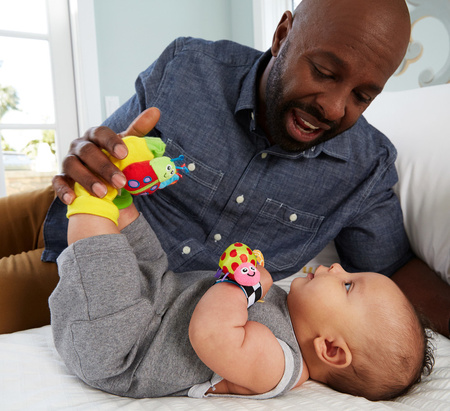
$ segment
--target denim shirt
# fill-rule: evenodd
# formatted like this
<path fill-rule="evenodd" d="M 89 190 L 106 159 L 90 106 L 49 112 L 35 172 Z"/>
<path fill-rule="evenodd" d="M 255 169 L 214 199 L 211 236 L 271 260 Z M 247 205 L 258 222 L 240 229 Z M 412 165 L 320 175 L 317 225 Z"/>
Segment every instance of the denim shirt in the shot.
<path fill-rule="evenodd" d="M 198 269 L 217 269 L 220 255 L 229 244 L 238 241 L 262 251 L 268 269 L 276 280 L 296 272 L 334 239 L 343 267 L 349 271 L 373 271 L 391 275 L 413 256 L 404 230 L 400 205 L 391 187 L 398 181 L 395 166 L 396 150 L 387 138 L 361 117 L 353 127 L 335 138 L 303 152 L 286 152 L 276 145 L 272 146 L 255 121 L 258 77 L 270 58 L 269 52 L 265 53 L 228 41 L 211 42 L 189 38 L 181 38 L 174 41 L 150 67 L 139 75 L 135 85 L 136 93 L 103 124 L 118 132 L 125 130 L 131 121 L 146 108 L 156 105 L 161 111 L 160 121 L 150 135 L 161 137 L 167 145 L 165 154 L 171 157 L 185 156 L 186 164 L 191 171 L 176 184 L 165 188 L 152 195 L 135 197 L 135 204 L 152 226 L 168 255 L 171 270 L 186 271 Z M 54 260 L 66 245 L 65 206 L 56 199 L 48 214 L 44 231 L 47 248 L 43 255 L 43 260 Z"/>

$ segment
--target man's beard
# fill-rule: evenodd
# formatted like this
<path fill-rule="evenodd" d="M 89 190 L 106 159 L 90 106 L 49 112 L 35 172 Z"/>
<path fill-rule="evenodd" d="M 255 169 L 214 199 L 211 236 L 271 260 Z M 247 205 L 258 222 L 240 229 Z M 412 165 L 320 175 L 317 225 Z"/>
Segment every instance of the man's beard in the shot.
<path fill-rule="evenodd" d="M 317 108 L 309 104 L 300 101 L 292 100 L 285 103 L 284 98 L 282 80 L 283 67 L 286 53 L 289 47 L 289 42 L 285 45 L 276 59 L 268 77 L 266 88 L 266 125 L 273 143 L 279 145 L 283 150 L 295 152 L 303 151 L 332 138 L 337 135 L 338 124 L 327 120 Z M 328 125 L 330 129 L 323 131 L 319 137 L 309 142 L 304 142 L 298 141 L 291 137 L 287 131 L 286 124 L 286 119 L 290 113 L 295 107 L 313 116 L 320 122 Z"/>

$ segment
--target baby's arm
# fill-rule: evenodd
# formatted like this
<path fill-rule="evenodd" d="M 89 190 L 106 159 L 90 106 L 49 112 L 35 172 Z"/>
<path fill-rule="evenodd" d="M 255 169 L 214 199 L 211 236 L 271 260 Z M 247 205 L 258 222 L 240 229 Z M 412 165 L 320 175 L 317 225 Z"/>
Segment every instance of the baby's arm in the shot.
<path fill-rule="evenodd" d="M 276 387 L 283 375 L 285 366 L 284 361 L 284 353 L 277 339 L 265 325 L 248 320 L 247 300 L 242 290 L 234 284 L 223 282 L 216 284 L 209 289 L 198 303 L 190 322 L 189 335 L 191 343 L 198 356 L 208 367 L 221 376 L 227 381 L 230 392 L 238 394 L 254 394 L 267 392 Z M 272 284 L 272 278 L 265 268 L 259 267 L 261 274 L 261 283 L 265 295 Z"/>
<path fill-rule="evenodd" d="M 69 245 L 78 240 L 99 235 L 108 234 L 119 234 L 121 230 L 135 220 L 139 216 L 138 212 L 133 203 L 132 205 L 120 211 L 120 214 L 117 226 L 109 219 L 95 215 L 87 214 L 76 214 L 71 216 L 69 220 L 68 231 L 68 243 Z"/>

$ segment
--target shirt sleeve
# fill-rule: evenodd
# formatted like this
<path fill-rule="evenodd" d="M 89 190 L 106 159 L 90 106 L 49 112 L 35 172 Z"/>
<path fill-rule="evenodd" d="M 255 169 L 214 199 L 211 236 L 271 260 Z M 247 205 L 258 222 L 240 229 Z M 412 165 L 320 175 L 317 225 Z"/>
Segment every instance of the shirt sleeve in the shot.
<path fill-rule="evenodd" d="M 358 210 L 350 223 L 343 228 L 335 240 L 336 247 L 343 266 L 349 272 L 375 271 L 390 276 L 414 257 L 404 228 L 402 212 L 398 198 L 392 188 L 398 180 L 397 172 L 395 166 L 396 151 L 392 146 L 392 150 L 386 149 L 386 155 L 379 160 L 378 167 L 374 172 L 376 176 L 367 188 Z"/>

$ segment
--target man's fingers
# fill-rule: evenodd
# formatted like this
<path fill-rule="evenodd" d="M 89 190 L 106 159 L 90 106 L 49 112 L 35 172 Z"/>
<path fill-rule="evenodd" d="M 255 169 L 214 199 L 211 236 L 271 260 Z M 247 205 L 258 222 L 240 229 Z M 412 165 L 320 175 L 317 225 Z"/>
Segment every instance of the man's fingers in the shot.
<path fill-rule="evenodd" d="M 82 142 L 86 143 L 91 142 L 97 146 L 105 150 L 116 158 L 118 159 L 122 159 L 126 157 L 128 153 L 127 147 L 122 140 L 122 136 L 117 134 L 107 127 L 103 126 L 92 128 L 85 133 L 82 139 L 73 140 L 69 153 L 72 154 L 78 155 L 78 151 L 82 146 Z"/>
<path fill-rule="evenodd" d="M 72 188 L 74 183 L 71 178 L 63 174 L 58 174 L 53 177 L 52 181 L 52 185 L 55 192 L 57 196 L 64 204 L 68 205 L 72 203 L 75 198 L 75 194 Z"/>
<path fill-rule="evenodd" d="M 126 183 L 126 179 L 118 168 L 110 161 L 108 157 L 93 144 L 89 143 L 86 147 L 94 147 L 88 156 L 90 167 L 86 167 L 84 162 L 79 160 L 86 154 L 80 154 L 80 157 L 73 155 L 66 156 L 62 164 L 62 168 L 64 175 L 69 177 L 70 179 L 75 180 L 89 192 L 94 195 L 101 198 L 107 193 L 107 188 L 102 178 L 111 185 L 117 188 L 121 188 Z M 65 187 L 65 192 L 68 192 Z M 65 203 L 64 199 L 60 197 Z"/>
<path fill-rule="evenodd" d="M 126 183 L 126 179 L 122 172 L 114 165 L 104 152 L 97 147 L 94 142 L 81 140 L 76 145 L 71 147 L 71 154 L 64 159 L 62 167 L 64 173 L 70 176 L 89 191 L 94 192 L 98 196 L 99 192 L 93 188 L 94 184 L 98 183 L 102 185 L 102 191 L 106 192 L 106 187 L 100 179 L 93 175 L 97 175 L 116 188 L 121 188 Z"/>
<path fill-rule="evenodd" d="M 154 107 L 151 107 L 142 112 L 130 125 L 122 134 L 124 136 L 135 136 L 142 137 L 147 135 L 156 125 L 159 120 L 160 116 L 160 110 Z"/>
<path fill-rule="evenodd" d="M 107 127 L 102 126 L 89 129 L 83 136 L 72 141 L 68 154 L 64 159 L 62 165 L 62 174 L 57 175 L 53 178 L 52 183 L 57 196 L 66 204 L 71 204 L 75 197 L 73 189 L 74 180 L 76 181 L 92 194 L 101 198 L 107 193 L 105 182 L 118 189 L 123 187 L 126 183 L 126 179 L 122 172 L 114 165 L 102 149 L 117 159 L 122 159 L 127 156 L 128 150 L 121 137 L 132 135 L 142 137 L 148 134 L 156 125 L 160 117 L 160 111 L 156 108 L 149 108 L 140 114 L 123 133 L 117 134 Z"/>

